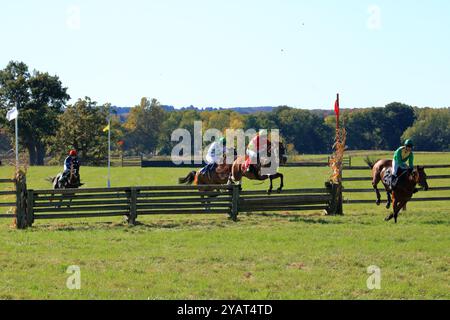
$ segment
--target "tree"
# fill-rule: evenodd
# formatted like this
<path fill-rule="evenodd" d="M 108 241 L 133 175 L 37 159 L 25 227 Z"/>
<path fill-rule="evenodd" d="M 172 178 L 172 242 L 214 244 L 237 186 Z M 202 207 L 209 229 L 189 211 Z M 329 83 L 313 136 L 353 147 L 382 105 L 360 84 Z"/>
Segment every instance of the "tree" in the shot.
<path fill-rule="evenodd" d="M 66 157 L 68 149 L 75 148 L 78 152 L 82 162 L 96 164 L 100 164 L 107 158 L 108 150 L 108 134 L 102 130 L 107 126 L 110 110 L 110 104 L 98 106 L 96 102 L 92 101 L 88 96 L 84 100 L 79 99 L 74 105 L 70 105 L 66 108 L 65 112 L 58 117 L 59 126 L 55 136 L 50 140 L 53 154 L 60 159 Z M 118 139 L 117 135 L 120 133 L 120 124 L 117 117 L 113 117 L 111 123 L 111 136 L 112 146 L 116 145 L 112 142 Z"/>
<path fill-rule="evenodd" d="M 30 165 L 43 165 L 46 152 L 46 140 L 55 134 L 57 127 L 57 118 L 62 112 L 64 105 L 71 98 L 67 93 L 67 88 L 63 87 L 61 82 L 58 77 L 37 71 L 29 72 L 26 63 L 11 61 L 6 68 L 0 71 L 0 109 L 1 113 L 0 117 L 2 122 L 6 122 L 4 115 L 11 108 L 17 105 L 19 109 L 19 134 L 20 144 L 24 146 L 28 150 L 29 156 Z M 7 129 L 10 135 L 14 135 L 14 123 L 5 123 Z"/>
<path fill-rule="evenodd" d="M 280 133 L 287 143 L 293 144 L 296 150 L 301 153 L 322 153 L 327 152 L 330 150 L 332 143 L 332 130 L 326 126 L 322 118 L 309 111 L 285 107 L 281 107 L 274 110 L 276 118 L 276 127 L 280 129 Z"/>
<path fill-rule="evenodd" d="M 418 118 L 414 125 L 406 130 L 402 136 L 402 140 L 411 139 L 414 141 L 415 149 L 421 151 L 450 151 L 450 108 L 438 109 L 432 109 L 428 108 L 420 111 Z"/>
<path fill-rule="evenodd" d="M 131 109 L 129 116 L 124 126 L 127 131 L 127 134 L 125 140 L 127 149 L 131 149 L 136 153 L 156 153 L 158 145 L 159 147 L 162 132 L 161 129 L 166 116 L 166 112 L 162 108 L 156 99 L 152 99 L 151 102 L 146 98 L 142 98 L 140 104 Z"/>
<path fill-rule="evenodd" d="M 350 149 L 369 150 L 373 149 L 384 150 L 392 150 L 397 148 L 400 143 L 400 138 L 404 131 L 414 123 L 415 117 L 414 109 L 410 106 L 398 102 L 394 102 L 383 108 L 376 108 L 358 109 L 351 112 L 344 112 L 343 117 L 347 131 L 347 143 Z M 327 119 L 326 122 L 329 126 L 333 126 L 332 121 Z"/>
<path fill-rule="evenodd" d="M 413 125 L 416 118 L 414 110 L 411 106 L 396 102 L 389 104 L 384 108 L 384 116 L 381 121 L 380 126 L 384 143 L 381 147 L 386 150 L 392 150 L 396 149 L 401 142 L 400 139 L 405 130 Z"/>
<path fill-rule="evenodd" d="M 0 153 L 4 153 L 10 151 L 11 149 L 11 142 L 9 138 L 6 133 L 6 130 L 0 128 Z"/>

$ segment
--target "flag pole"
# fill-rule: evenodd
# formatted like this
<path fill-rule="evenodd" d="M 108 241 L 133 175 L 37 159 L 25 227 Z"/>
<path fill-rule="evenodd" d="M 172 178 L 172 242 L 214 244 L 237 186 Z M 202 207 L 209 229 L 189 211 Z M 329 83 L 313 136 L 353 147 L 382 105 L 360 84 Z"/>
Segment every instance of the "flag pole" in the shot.
<path fill-rule="evenodd" d="M 339 129 L 339 116 L 340 110 L 339 110 L 340 108 L 339 93 L 337 93 L 337 105 L 338 111 L 336 115 L 336 129 Z"/>
<path fill-rule="evenodd" d="M 111 117 L 109 114 L 108 121 L 108 129 L 109 127 L 108 134 L 108 176 L 107 187 L 109 188 L 111 187 L 110 174 L 110 167 L 111 163 L 110 159 L 111 151 L 111 145 L 110 141 L 111 137 Z"/>
<path fill-rule="evenodd" d="M 15 141 L 16 165 L 16 172 L 18 172 L 19 168 L 19 152 L 18 147 L 19 149 L 18 136 L 18 114 L 15 119 Z M 16 101 L 16 108 L 18 111 L 18 106 Z"/>

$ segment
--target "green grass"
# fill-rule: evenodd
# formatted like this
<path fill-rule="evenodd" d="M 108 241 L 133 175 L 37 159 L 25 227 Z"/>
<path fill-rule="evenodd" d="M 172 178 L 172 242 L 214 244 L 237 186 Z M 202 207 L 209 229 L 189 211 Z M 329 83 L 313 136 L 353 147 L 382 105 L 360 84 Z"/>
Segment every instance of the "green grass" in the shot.
<path fill-rule="evenodd" d="M 241 215 L 236 224 L 223 216 L 196 215 L 139 217 L 140 225 L 131 228 L 117 218 L 47 221 L 37 221 L 31 229 L 21 231 L 10 228 L 11 221 L 2 219 L 0 223 L 0 299 L 178 299 L 446 299 L 450 299 L 450 225 L 448 202 L 410 203 L 406 212 L 401 213 L 398 224 L 383 222 L 387 209 L 373 205 L 344 205 L 345 216 L 336 217 L 323 216 L 321 212 Z M 112 168 L 112 186 L 147 185 L 174 185 L 178 177 L 186 174 L 190 170 L 176 169 Z M 322 187 L 328 175 L 328 168 L 282 168 L 288 188 Z M 59 167 L 34 167 L 29 169 L 27 177 L 29 188 L 51 188 L 44 178 L 58 173 Z M 87 187 L 102 187 L 106 185 L 106 168 L 82 168 L 82 177 Z M 66 268 L 72 264 L 81 267 L 82 290 L 67 290 L 66 285 Z M 367 290 L 367 267 L 374 264 L 382 269 L 381 290 Z M 417 162 L 424 164 L 450 163 L 448 154 L 417 154 Z M 264 189 L 268 186 L 245 180 L 244 189 Z M 11 167 L 0 167 L 0 178 L 9 178 L 12 172 Z M 431 169 L 428 174 L 449 174 L 450 169 Z M 431 180 L 431 186 L 450 185 L 448 180 Z M 358 172 L 346 171 L 345 176 L 370 174 L 369 170 Z M 354 165 L 363 165 L 362 155 L 356 155 L 352 161 Z M 369 188 L 368 182 L 356 182 L 348 185 Z M 450 192 L 435 192 L 429 196 L 448 195 Z M 374 194 L 365 194 L 366 199 L 374 199 Z"/>

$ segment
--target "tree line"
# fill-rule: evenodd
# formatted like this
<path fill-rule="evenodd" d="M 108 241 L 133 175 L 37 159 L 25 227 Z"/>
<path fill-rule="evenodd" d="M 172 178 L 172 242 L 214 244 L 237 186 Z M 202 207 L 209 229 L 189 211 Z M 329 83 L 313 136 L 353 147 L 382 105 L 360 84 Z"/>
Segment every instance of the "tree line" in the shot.
<path fill-rule="evenodd" d="M 28 153 L 30 165 L 43 165 L 45 157 L 51 157 L 58 163 L 72 147 L 78 150 L 83 161 L 94 163 L 102 163 L 107 156 L 107 135 L 104 131 L 110 117 L 112 147 L 114 152 L 130 155 L 148 154 L 157 155 L 169 155 L 175 143 L 171 141 L 171 134 L 175 129 L 182 128 L 193 133 L 194 121 L 202 121 L 203 129 L 215 128 L 224 132 L 227 128 L 238 129 L 278 129 L 291 154 L 329 153 L 333 144 L 335 121 L 334 115 L 325 114 L 283 106 L 275 108 L 270 112 L 258 112 L 250 114 L 243 114 L 230 110 L 198 110 L 194 109 L 166 111 L 156 99 L 143 98 L 130 112 L 124 121 L 116 114 L 110 104 L 100 105 L 89 97 L 84 97 L 71 104 L 67 104 L 71 98 L 58 76 L 34 70 L 30 71 L 26 63 L 11 61 L 0 73 L 0 152 L 6 152 L 11 148 L 14 135 L 14 122 L 8 122 L 5 118 L 7 110 L 17 105 L 20 113 L 20 123 L 19 138 L 20 146 Z M 413 139 L 419 151 L 450 151 L 450 108 L 435 109 L 414 107 L 396 102 L 383 107 L 342 110 L 341 123 L 347 130 L 347 144 L 349 150 L 394 150 L 407 138 Z"/>

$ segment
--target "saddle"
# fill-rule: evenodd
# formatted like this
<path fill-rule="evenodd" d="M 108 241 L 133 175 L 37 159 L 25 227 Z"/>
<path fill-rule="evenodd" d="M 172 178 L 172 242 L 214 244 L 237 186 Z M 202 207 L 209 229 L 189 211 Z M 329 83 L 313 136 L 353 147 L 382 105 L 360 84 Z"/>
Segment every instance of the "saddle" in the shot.
<path fill-rule="evenodd" d="M 393 170 L 392 168 L 388 168 L 385 172 L 383 179 L 383 183 L 388 186 L 390 187 L 391 191 L 395 191 L 394 190 L 397 186 L 400 180 L 401 180 L 407 175 L 410 170 L 406 170 L 401 168 L 399 168 L 397 172 L 397 176 L 395 177 L 392 172 Z"/>
<path fill-rule="evenodd" d="M 201 174 L 207 174 L 209 175 L 216 169 L 217 165 L 216 163 L 210 163 L 203 167 L 200 171 Z"/>

